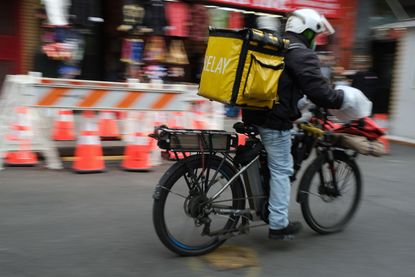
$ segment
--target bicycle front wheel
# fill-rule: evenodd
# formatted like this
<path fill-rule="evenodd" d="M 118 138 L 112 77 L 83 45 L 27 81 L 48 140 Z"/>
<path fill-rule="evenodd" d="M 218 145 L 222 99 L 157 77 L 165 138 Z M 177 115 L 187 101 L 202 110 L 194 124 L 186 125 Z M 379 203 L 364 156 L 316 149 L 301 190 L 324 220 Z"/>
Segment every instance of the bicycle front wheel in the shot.
<path fill-rule="evenodd" d="M 300 182 L 299 193 L 301 208 L 303 216 L 310 228 L 321 234 L 327 234 L 342 231 L 353 217 L 357 210 L 361 198 L 362 188 L 362 182 L 359 169 L 355 161 L 342 152 L 334 151 L 334 163 L 332 168 L 326 159 L 317 158 L 306 170 Z M 334 188 L 334 180 L 337 186 L 337 192 Z"/>
<path fill-rule="evenodd" d="M 154 201 L 153 210 L 153 223 L 158 237 L 167 248 L 180 255 L 187 256 L 206 254 L 221 245 L 225 240 L 222 235 L 233 229 L 237 224 L 240 217 L 231 215 L 227 216 L 213 213 L 211 208 L 214 206 L 226 209 L 245 209 L 244 191 L 241 180 L 237 179 L 213 202 L 207 203 L 209 198 L 216 194 L 236 173 L 234 168 L 229 163 L 214 155 L 194 155 L 176 163 L 169 169 L 161 179 L 158 186 L 158 194 Z M 206 224 L 209 225 L 210 234 L 206 234 Z"/>

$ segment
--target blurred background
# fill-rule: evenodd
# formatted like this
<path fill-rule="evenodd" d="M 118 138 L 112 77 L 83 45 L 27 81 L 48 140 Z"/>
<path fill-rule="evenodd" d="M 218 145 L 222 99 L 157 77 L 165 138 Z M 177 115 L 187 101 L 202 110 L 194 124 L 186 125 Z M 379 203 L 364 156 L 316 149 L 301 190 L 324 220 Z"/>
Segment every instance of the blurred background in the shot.
<path fill-rule="evenodd" d="M 44 77 L 113 81 L 125 81 L 131 77 L 141 82 L 188 83 L 198 83 L 208 34 L 208 26 L 237 29 L 245 27 L 258 27 L 274 24 L 283 30 L 286 18 L 290 11 L 305 7 L 313 8 L 324 14 L 335 28 L 336 33 L 329 37 L 319 36 L 317 50 L 321 59 L 323 74 L 335 84 L 350 84 L 362 90 L 373 102 L 373 114 L 387 114 L 392 135 L 415 138 L 415 130 L 408 130 L 410 113 L 414 104 L 415 70 L 410 60 L 414 53 L 415 29 L 415 1 L 407 0 L 319 0 L 315 1 L 297 0 L 221 0 L 199 1 L 193 0 L 173 1 L 151 0 L 127 0 L 121 1 L 99 0 L 20 0 L 16 1 L 0 1 L 0 86 L 6 74 L 25 74 L 30 71 L 41 72 Z M 234 116 L 237 112 L 229 110 L 226 115 Z"/>
<path fill-rule="evenodd" d="M 2 116 L 13 118 L 9 145 L 19 147 L 20 155 L 10 155 L 9 166 L 0 176 L 0 276 L 148 276 L 200 276 L 277 276 L 328 276 L 415 276 L 413 231 L 415 227 L 414 184 L 413 177 L 415 148 L 392 143 L 389 155 L 375 161 L 373 157 L 359 156 L 358 161 L 365 184 L 364 199 L 356 219 L 344 232 L 327 236 L 317 236 L 308 228 L 294 242 L 270 242 L 266 236 L 266 227 L 253 229 L 248 236 L 238 236 L 224 246 L 234 247 L 240 269 L 232 270 L 214 269 L 203 257 L 183 259 L 174 256 L 158 240 L 152 224 L 153 190 L 160 177 L 172 163 L 161 159 L 160 150 L 154 142 L 139 137 L 137 130 L 162 121 L 175 128 L 230 129 L 239 116 L 239 109 L 226 107 L 217 102 L 196 100 L 190 111 L 166 113 L 155 111 L 147 119 L 140 113 L 119 113 L 116 117 L 101 109 L 94 118 L 89 114 L 72 116 L 72 110 L 41 109 L 43 117 L 36 116 L 35 124 L 30 125 L 28 107 L 20 107 L 16 112 L 6 113 L 5 88 L 0 94 L 0 130 L 9 130 Z M 274 26 L 282 31 L 289 12 L 299 8 L 313 8 L 325 15 L 336 30 L 335 35 L 318 37 L 316 50 L 320 59 L 322 74 L 334 84 L 347 84 L 361 89 L 373 103 L 373 117 L 387 133 L 388 140 L 403 141 L 415 146 L 415 129 L 412 119 L 415 102 L 415 0 L 188 0 L 174 1 L 152 0 L 0 0 L 0 87 L 5 83 L 5 75 L 40 72 L 43 77 L 101 81 L 166 84 L 187 84 L 195 95 L 203 64 L 209 27 L 240 29 L 246 27 L 263 28 Z M 53 140 L 66 170 L 73 161 L 77 173 L 106 172 L 102 174 L 73 174 L 69 170 L 53 171 L 38 167 L 38 161 L 30 149 L 31 141 L 43 137 Z M 88 146 L 98 150 L 76 154 L 75 147 L 83 147 L 81 131 L 96 133 L 98 127 L 101 140 Z M 129 149 L 141 139 L 140 149 L 132 160 L 134 164 L 125 164 Z M 291 200 L 293 218 L 300 218 L 300 208 Z M 38 148 L 34 150 L 46 157 L 52 148 Z M 233 261 L 218 255 L 216 259 L 232 265 Z M 87 82 L 69 80 L 78 88 Z M 80 156 L 85 157 L 82 166 L 75 166 Z M 128 85 L 117 83 L 117 87 L 127 91 Z M 251 260 L 239 260 L 244 252 Z M 30 133 L 34 125 L 40 133 Z M 105 168 L 102 155 L 109 164 L 109 168 Z M 138 173 L 121 171 L 120 167 L 128 171 L 147 171 Z M 21 168 L 10 162 L 24 163 Z M 39 119 L 49 120 L 47 124 L 41 124 Z"/>

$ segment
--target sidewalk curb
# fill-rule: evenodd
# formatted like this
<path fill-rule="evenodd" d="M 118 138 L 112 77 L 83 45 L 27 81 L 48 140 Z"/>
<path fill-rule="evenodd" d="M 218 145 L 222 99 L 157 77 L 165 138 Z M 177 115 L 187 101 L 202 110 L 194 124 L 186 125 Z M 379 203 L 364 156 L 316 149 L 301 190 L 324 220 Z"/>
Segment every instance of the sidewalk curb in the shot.
<path fill-rule="evenodd" d="M 386 136 L 389 141 L 394 144 L 397 144 L 406 146 L 415 147 L 415 139 L 403 138 L 404 137 L 392 136 Z"/>

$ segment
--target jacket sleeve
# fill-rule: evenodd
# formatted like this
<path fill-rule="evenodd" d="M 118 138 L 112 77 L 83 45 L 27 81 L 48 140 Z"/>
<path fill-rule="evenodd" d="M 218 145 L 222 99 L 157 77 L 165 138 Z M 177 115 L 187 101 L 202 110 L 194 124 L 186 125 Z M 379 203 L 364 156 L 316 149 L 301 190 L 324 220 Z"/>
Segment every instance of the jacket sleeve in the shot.
<path fill-rule="evenodd" d="M 336 90 L 332 89 L 326 79 L 322 75 L 318 58 L 316 54 L 311 49 L 293 49 L 287 53 L 286 60 L 286 66 L 289 73 L 295 81 L 295 83 L 306 96 L 315 104 L 322 107 L 334 109 L 339 109 L 343 102 L 343 90 Z"/>

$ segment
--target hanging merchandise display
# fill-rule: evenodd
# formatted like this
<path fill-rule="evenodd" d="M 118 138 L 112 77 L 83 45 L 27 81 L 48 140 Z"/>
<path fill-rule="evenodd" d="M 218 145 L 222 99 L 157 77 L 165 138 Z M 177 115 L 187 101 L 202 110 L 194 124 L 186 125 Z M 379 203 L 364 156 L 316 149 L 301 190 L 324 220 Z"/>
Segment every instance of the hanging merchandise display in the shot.
<path fill-rule="evenodd" d="M 126 78 L 134 78 L 138 80 L 142 78 L 142 70 L 141 66 L 143 63 L 144 34 L 153 31 L 144 24 L 145 10 L 141 2 L 143 1 L 133 0 L 124 0 L 122 7 L 122 24 L 116 29 L 121 32 L 124 32 L 121 47 L 121 56 L 120 60 L 126 64 L 125 69 Z"/>
<path fill-rule="evenodd" d="M 131 31 L 138 30 L 144 32 L 151 32 L 152 30 L 144 27 L 144 18 L 145 12 L 144 8 L 140 5 L 139 5 L 137 1 L 125 0 L 122 8 L 123 16 L 123 23 L 116 29 L 119 31 Z"/>
<path fill-rule="evenodd" d="M 81 34 L 77 30 L 64 27 L 57 27 L 46 31 L 42 38 L 45 43 L 42 47 L 42 51 L 49 59 L 56 60 L 61 62 L 58 68 L 58 75 L 63 78 L 73 78 L 80 75 L 81 72 L 80 65 L 84 55 L 84 40 Z"/>
<path fill-rule="evenodd" d="M 182 40 L 175 39 L 170 42 L 170 45 L 168 54 L 166 60 L 166 62 L 172 64 L 185 65 L 189 63 L 185 50 L 184 45 Z"/>
<path fill-rule="evenodd" d="M 144 60 L 147 62 L 163 62 L 165 61 L 166 49 L 164 38 L 160 36 L 150 36 L 146 42 L 144 50 Z"/>
<path fill-rule="evenodd" d="M 42 0 L 43 5 L 44 4 L 47 15 L 47 21 L 49 25 L 56 26 L 64 26 L 68 25 L 68 9 L 70 4 L 70 0 Z"/>
<path fill-rule="evenodd" d="M 201 4 L 193 4 L 195 5 L 191 5 L 190 10 L 191 14 L 190 35 L 191 39 L 195 41 L 205 41 L 208 35 L 209 19 L 209 17 L 208 8 Z"/>
<path fill-rule="evenodd" d="M 184 81 L 186 74 L 185 66 L 189 64 L 189 61 L 185 49 L 184 45 L 182 40 L 174 39 L 170 43 L 169 51 L 166 58 L 166 62 L 168 63 L 168 69 L 167 76 L 170 81 Z"/>
<path fill-rule="evenodd" d="M 128 63 L 135 64 L 141 64 L 142 62 L 142 57 L 144 42 L 142 39 L 123 39 L 121 61 Z"/>
<path fill-rule="evenodd" d="M 147 76 L 151 83 L 163 83 L 163 79 L 166 75 L 166 67 L 162 65 L 149 65 L 144 68 L 144 74 Z"/>
<path fill-rule="evenodd" d="M 229 16 L 228 28 L 233 29 L 242 29 L 244 26 L 244 22 L 243 15 L 239 12 L 231 12 L 230 11 Z"/>
<path fill-rule="evenodd" d="M 209 17 L 210 23 L 208 24 L 212 27 L 217 28 L 227 28 L 228 26 L 228 17 L 229 15 L 227 11 L 221 9 L 215 8 L 210 8 L 209 11 Z"/>
<path fill-rule="evenodd" d="M 164 1 L 162 0 L 147 0 L 146 4 L 144 6 L 145 9 L 144 24 L 152 29 L 152 34 L 155 35 L 164 35 L 165 32 L 164 32 L 167 25 L 166 17 L 165 16 Z"/>
<path fill-rule="evenodd" d="M 166 15 L 168 22 L 167 35 L 177 37 L 189 37 L 189 23 L 190 19 L 189 8 L 186 3 L 178 2 L 166 2 L 165 5 Z"/>

